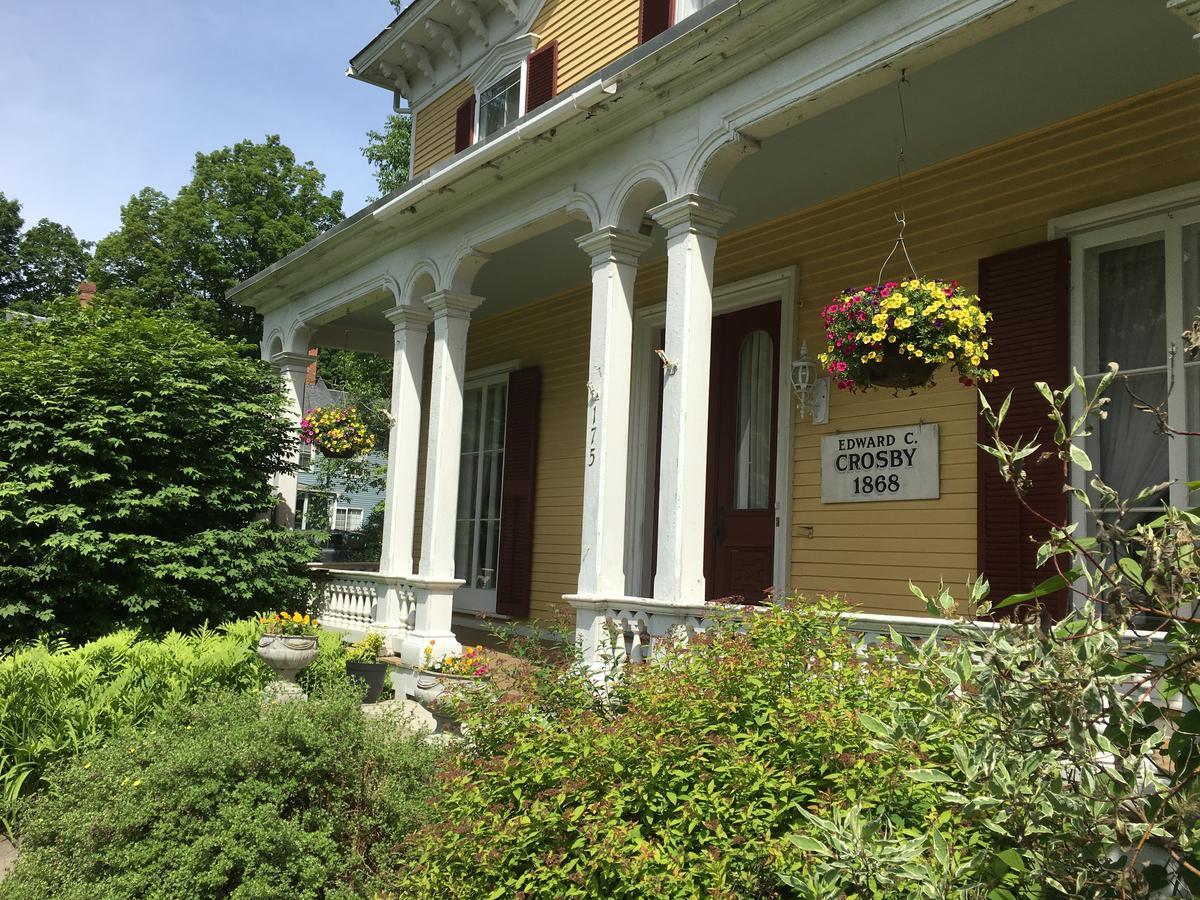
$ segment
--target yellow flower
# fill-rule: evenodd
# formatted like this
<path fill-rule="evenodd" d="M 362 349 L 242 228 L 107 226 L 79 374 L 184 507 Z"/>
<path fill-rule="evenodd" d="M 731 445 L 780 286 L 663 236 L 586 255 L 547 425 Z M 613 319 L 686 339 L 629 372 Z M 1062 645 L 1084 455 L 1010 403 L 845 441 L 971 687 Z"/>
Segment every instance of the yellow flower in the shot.
<path fill-rule="evenodd" d="M 999 377 L 999 373 L 997 369 L 992 369 L 991 368 L 990 373 L 993 378 Z"/>
<path fill-rule="evenodd" d="M 906 315 L 912 317 L 915 313 L 914 307 L 908 306 L 905 310 Z"/>
<path fill-rule="evenodd" d="M 920 349 L 915 349 L 917 350 L 913 351 L 914 355 L 919 358 L 923 356 L 924 355 L 922 350 Z"/>
<path fill-rule="evenodd" d="M 971 359 L 972 365 L 979 366 L 981 362 L 980 356 L 973 356 Z"/>
<path fill-rule="evenodd" d="M 140 786 L 141 782 L 141 779 L 136 779 L 132 782 L 131 786 L 136 788 L 136 787 Z"/>
<path fill-rule="evenodd" d="M 888 338 L 888 342 L 891 343 L 895 343 L 897 339 L 895 335 L 889 335 Z"/>

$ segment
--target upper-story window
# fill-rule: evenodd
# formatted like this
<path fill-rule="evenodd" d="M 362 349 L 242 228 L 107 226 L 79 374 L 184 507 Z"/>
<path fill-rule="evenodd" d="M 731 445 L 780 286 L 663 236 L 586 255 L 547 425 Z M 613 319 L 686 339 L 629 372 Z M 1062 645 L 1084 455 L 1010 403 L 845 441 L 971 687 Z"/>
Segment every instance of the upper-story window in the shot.
<path fill-rule="evenodd" d="M 478 136 L 481 140 L 502 129 L 520 116 L 521 68 L 518 67 L 481 92 L 479 99 L 479 119 Z"/>

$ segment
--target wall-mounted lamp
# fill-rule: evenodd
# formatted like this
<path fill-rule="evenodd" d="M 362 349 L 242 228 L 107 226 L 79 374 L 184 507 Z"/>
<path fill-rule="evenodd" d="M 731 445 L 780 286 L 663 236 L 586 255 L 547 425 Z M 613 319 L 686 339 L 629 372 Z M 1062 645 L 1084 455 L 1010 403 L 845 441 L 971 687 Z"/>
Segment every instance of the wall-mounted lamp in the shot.
<path fill-rule="evenodd" d="M 828 423 L 829 379 L 825 377 L 820 377 L 820 369 L 817 363 L 810 359 L 807 349 L 807 343 L 803 341 L 799 357 L 792 364 L 791 382 L 798 406 L 798 414 L 801 421 L 807 416 L 811 416 L 812 424 L 824 424 Z"/>

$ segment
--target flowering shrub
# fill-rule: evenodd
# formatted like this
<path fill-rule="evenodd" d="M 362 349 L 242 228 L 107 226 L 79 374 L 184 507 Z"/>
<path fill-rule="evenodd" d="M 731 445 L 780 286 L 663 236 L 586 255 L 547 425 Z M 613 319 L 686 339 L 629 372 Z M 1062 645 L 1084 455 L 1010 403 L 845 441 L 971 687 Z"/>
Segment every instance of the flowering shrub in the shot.
<path fill-rule="evenodd" d="M 355 406 L 327 406 L 310 409 L 300 422 L 300 436 L 304 443 L 315 446 L 323 455 L 335 458 L 346 458 L 365 455 L 375 447 L 375 438 Z"/>
<path fill-rule="evenodd" d="M 313 636 L 319 634 L 319 622 L 308 615 L 297 612 L 279 612 L 266 616 L 261 616 L 258 622 L 264 626 L 264 633 L 276 635 L 305 636 Z"/>
<path fill-rule="evenodd" d="M 964 386 L 989 381 L 1000 373 L 986 366 L 989 344 L 986 326 L 992 315 L 981 310 L 977 296 L 967 294 L 956 282 L 910 280 L 845 291 L 822 311 L 828 345 L 819 358 L 841 390 L 857 390 L 873 386 L 876 364 L 894 355 L 927 362 L 931 371 L 946 364 L 957 370 Z"/>
<path fill-rule="evenodd" d="M 433 642 L 424 650 L 424 661 L 423 668 L 427 671 L 453 675 L 482 677 L 490 674 L 490 658 L 482 646 L 466 647 L 459 656 L 448 655 L 440 659 L 434 659 Z"/>

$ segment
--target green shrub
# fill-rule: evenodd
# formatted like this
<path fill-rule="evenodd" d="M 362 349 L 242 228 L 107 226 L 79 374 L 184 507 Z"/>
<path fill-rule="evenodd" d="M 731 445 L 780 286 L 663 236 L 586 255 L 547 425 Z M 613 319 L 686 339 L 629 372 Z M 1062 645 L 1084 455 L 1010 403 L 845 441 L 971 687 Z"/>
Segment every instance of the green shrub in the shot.
<path fill-rule="evenodd" d="M 431 779 L 433 754 L 422 737 L 403 734 L 391 720 L 364 720 L 356 694 L 347 688 L 325 692 L 308 702 L 265 705 L 255 696 L 221 694 L 196 707 L 174 707 L 150 726 L 104 745 L 52 774 L 48 788 L 22 819 L 21 857 L 0 891 L 9 900 L 136 898 L 299 898 L 371 896 L 371 880 L 406 832 L 422 822 Z"/>
<path fill-rule="evenodd" d="M 43 773 L 52 763 L 95 748 L 112 736 L 149 720 L 164 707 L 189 702 L 221 690 L 258 691 L 272 675 L 254 651 L 261 628 L 254 620 L 227 625 L 224 634 L 205 629 L 189 636 L 173 632 L 158 640 L 143 639 L 134 631 L 119 631 L 77 648 L 43 641 L 0 658 L 0 829 L 12 831 L 12 813 L 19 797 L 41 788 Z M 301 684 L 311 691 L 346 680 L 341 636 L 329 632 L 321 634 L 319 658 L 301 674 Z"/>
<path fill-rule="evenodd" d="M 884 696 L 910 692 L 910 676 L 878 655 L 861 659 L 836 614 L 836 603 L 789 603 L 750 615 L 744 634 L 731 626 L 719 627 L 650 665 L 632 667 L 607 702 L 576 674 L 517 688 L 494 703 L 468 711 L 470 742 L 443 773 L 434 811 L 437 820 L 408 841 L 391 887 L 398 897 L 639 897 L 755 896 L 779 884 L 772 868 L 785 863 L 788 833 L 808 824 L 802 811 L 855 802 L 871 807 L 887 801 L 895 810 L 896 827 L 920 827 L 937 801 L 936 785 L 923 784 L 903 774 L 918 765 L 914 754 L 884 756 L 873 751 L 870 714 L 885 707 Z"/>
<path fill-rule="evenodd" d="M 275 506 L 268 476 L 288 469 L 294 438 L 272 368 L 177 317 L 132 311 L 99 301 L 90 308 L 60 302 L 45 322 L 0 321 L 0 600 L 0 646 L 49 634 L 79 642 L 125 626 L 159 633 L 247 616 L 262 608 L 303 603 L 309 589 L 302 566 L 315 552 L 302 535 L 260 521 Z"/>

